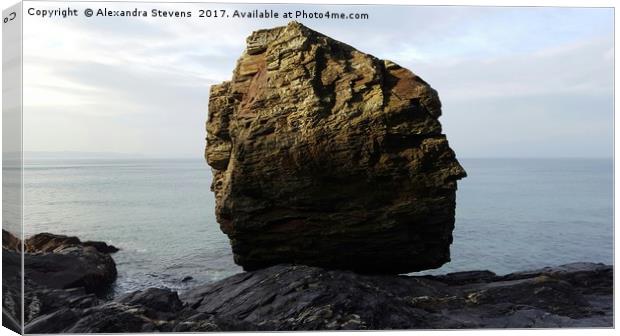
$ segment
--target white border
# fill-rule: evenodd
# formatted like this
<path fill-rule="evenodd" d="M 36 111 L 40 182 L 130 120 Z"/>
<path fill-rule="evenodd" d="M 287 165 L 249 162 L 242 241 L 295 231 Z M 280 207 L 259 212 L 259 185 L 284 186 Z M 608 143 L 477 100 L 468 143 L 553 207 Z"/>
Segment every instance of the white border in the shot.
<path fill-rule="evenodd" d="M 614 12 L 619 2 L 611 0 L 595 0 L 591 1 L 575 0 L 507 0 L 498 1 L 486 0 L 439 0 L 435 1 L 421 0 L 389 0 L 384 2 L 377 0 L 337 0 L 333 1 L 325 0 L 291 0 L 285 1 L 263 0 L 256 0 L 234 1 L 221 0 L 212 2 L 229 3 L 266 3 L 321 4 L 346 4 L 415 5 L 454 6 L 489 6 L 510 7 L 515 6 L 520 7 L 524 6 L 541 7 L 551 6 L 570 7 L 614 7 Z M 435 336 L 452 334 L 461 336 L 486 335 L 537 335 L 541 333 L 545 335 L 606 335 L 617 334 L 615 329 L 561 329 L 547 330 L 543 329 L 529 330 L 494 330 L 477 329 L 475 330 L 441 331 L 435 330 L 424 331 L 420 330 L 404 331 L 363 332 L 364 335 L 411 335 L 420 336 L 431 335 Z M 615 177 L 619 171 L 618 167 L 615 163 L 617 144 L 617 140 L 614 135 L 614 237 L 615 237 L 615 210 L 618 206 L 618 201 L 615 197 L 619 189 Z M 203 333 L 207 335 L 267 335 L 273 333 Z M 0 0 L 3 9 L 12 5 L 17 1 L 9 0 Z M 340 336 L 360 335 L 362 332 L 336 332 Z M 618 44 L 618 27 L 615 23 L 614 34 L 614 44 Z M 618 71 L 614 63 L 614 86 L 618 78 Z M 298 333 L 277 333 L 281 335 L 291 335 L 308 334 L 308 332 Z M 0 328 L 0 336 L 11 332 L 5 328 Z M 618 285 L 617 275 L 614 269 L 614 288 Z M 614 308 L 618 307 L 619 300 L 616 294 L 614 300 Z M 167 335 L 186 335 L 189 333 L 167 333 Z M 183 1 L 173 0 L 168 2 L 201 2 L 199 1 Z M 615 88 L 614 103 L 614 115 L 615 117 L 615 96 L 617 96 L 617 88 Z M 615 249 L 614 259 L 617 260 L 619 250 Z M 614 134 L 618 121 L 614 118 Z M 149 333 L 141 333 L 136 335 L 158 335 Z M 109 0 L 109 2 L 127 2 L 129 1 Z M 82 0 L 81 2 L 97 2 L 94 0 Z M 152 2 L 144 0 L 136 0 L 135 2 Z M 329 332 L 321 332 L 318 334 L 326 334 Z M 618 19 L 614 17 L 614 24 Z M 85 335 L 83 334 L 71 334 L 75 335 Z"/>

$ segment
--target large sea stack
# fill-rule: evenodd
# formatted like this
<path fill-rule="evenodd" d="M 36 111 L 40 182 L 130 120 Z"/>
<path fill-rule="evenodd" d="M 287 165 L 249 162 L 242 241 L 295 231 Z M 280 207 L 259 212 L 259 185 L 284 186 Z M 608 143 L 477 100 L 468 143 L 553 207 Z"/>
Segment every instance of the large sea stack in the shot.
<path fill-rule="evenodd" d="M 215 194 L 217 219 L 223 232 L 229 236 L 236 263 L 249 271 L 281 263 L 295 263 L 334 269 L 346 269 L 364 273 L 403 273 L 439 267 L 450 260 L 450 247 L 454 225 L 456 181 L 466 176 L 448 143 L 440 125 L 441 105 L 437 92 L 414 73 L 390 61 L 379 59 L 310 29 L 295 21 L 286 26 L 253 32 L 247 40 L 247 48 L 238 61 L 231 80 L 211 87 L 207 128 L 206 160 L 213 170 L 212 190 Z"/>

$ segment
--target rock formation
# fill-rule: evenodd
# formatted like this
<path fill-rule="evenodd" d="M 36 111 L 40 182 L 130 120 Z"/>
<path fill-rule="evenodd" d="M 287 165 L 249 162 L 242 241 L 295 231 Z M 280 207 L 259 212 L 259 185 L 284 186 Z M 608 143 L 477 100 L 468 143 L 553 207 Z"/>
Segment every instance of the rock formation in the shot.
<path fill-rule="evenodd" d="M 3 248 L 2 255 L 3 271 L 2 288 L 3 324 L 15 331 L 20 331 L 19 319 L 22 309 L 22 298 L 21 294 L 22 280 L 24 284 L 24 318 L 26 323 L 37 316 L 53 312 L 61 308 L 72 307 L 81 308 L 97 304 L 98 300 L 94 294 L 103 294 L 116 279 L 117 273 L 115 262 L 109 254 L 100 250 L 114 250 L 114 247 L 103 242 L 82 242 L 76 237 L 43 233 L 24 240 L 25 252 L 23 258 L 24 278 L 21 277 L 22 262 L 21 249 L 22 241 L 3 229 Z"/>
<path fill-rule="evenodd" d="M 118 252 L 119 249 L 112 245 L 109 245 L 104 242 L 96 241 L 86 241 L 82 242 L 78 237 L 72 236 L 59 235 L 48 233 L 39 233 L 25 240 L 24 244 L 26 252 L 34 253 L 41 252 L 56 252 L 64 250 L 70 247 L 92 247 L 99 252 L 106 254 Z"/>
<path fill-rule="evenodd" d="M 21 239 L 18 238 L 14 235 L 8 231 L 3 229 L 2 232 L 2 244 L 3 248 L 13 251 L 19 252 L 22 248 L 21 245 Z"/>
<path fill-rule="evenodd" d="M 25 240 L 24 244 L 25 248 L 24 260 L 25 278 L 45 287 L 60 289 L 82 287 L 89 293 L 104 292 L 110 284 L 116 280 L 117 274 L 115 262 L 106 250 L 114 247 L 101 242 L 95 242 L 83 243 L 76 237 L 45 233 L 41 233 Z"/>
<path fill-rule="evenodd" d="M 613 309 L 613 267 L 601 264 L 575 263 L 561 266 L 500 276 L 488 271 L 455 273 L 439 276 L 362 275 L 346 271 L 330 271 L 316 267 L 280 265 L 252 272 L 238 274 L 210 285 L 204 285 L 182 295 L 181 300 L 195 310 L 213 318 L 216 325 L 234 330 L 306 330 L 363 329 L 372 330 L 395 329 L 427 329 L 559 327 L 608 327 L 612 325 Z"/>
<path fill-rule="evenodd" d="M 222 230 L 229 236 L 236 263 L 249 271 L 281 263 L 293 263 L 370 273 L 403 273 L 438 267 L 451 259 L 449 251 L 454 224 L 456 181 L 466 175 L 449 146 L 438 119 L 441 114 L 441 104 L 437 92 L 412 72 L 390 61 L 378 59 L 312 30 L 294 21 L 286 26 L 254 32 L 247 40 L 247 47 L 234 70 L 232 80 L 211 86 L 207 127 L 206 160 L 213 170 L 212 190 L 216 198 L 216 215 Z"/>
<path fill-rule="evenodd" d="M 457 273 L 440 276 L 411 277 L 387 275 L 362 275 L 346 271 L 333 271 L 307 266 L 279 265 L 252 272 L 238 274 L 212 284 L 203 285 L 180 295 L 167 289 L 151 288 L 125 295 L 111 301 L 98 299 L 79 290 L 58 290 L 38 295 L 41 303 L 38 313 L 27 319 L 26 333 L 61 333 L 166 332 L 331 330 L 440 329 L 481 328 L 512 328 L 609 327 L 613 326 L 613 268 L 602 264 L 578 263 L 532 271 L 499 276 L 487 271 Z"/>
<path fill-rule="evenodd" d="M 226 331 L 423 329 L 562 327 L 613 327 L 613 266 L 592 263 L 575 263 L 566 265 L 504 275 L 497 275 L 489 271 L 471 271 L 435 276 L 360 275 L 349 271 L 331 270 L 308 266 L 278 265 L 256 271 L 241 273 L 213 283 L 200 285 L 181 294 L 162 288 L 148 288 L 111 299 L 95 295 L 85 281 L 62 285 L 49 286 L 44 277 L 26 276 L 24 283 L 24 330 L 26 334 L 68 333 L 187 332 Z M 4 239 L 10 246 L 3 246 L 3 266 L 6 273 L 3 277 L 3 325 L 17 331 L 22 329 L 12 316 L 21 316 L 21 277 L 8 277 L 21 269 L 20 255 L 9 248 L 14 245 L 15 239 Z M 66 249 L 53 248 L 54 252 L 31 251 L 26 253 L 25 274 L 31 274 L 32 263 L 27 261 L 41 256 L 62 254 L 83 249 L 99 254 L 93 247 L 82 248 L 75 237 L 45 234 L 36 236 L 26 246 L 51 247 L 68 243 Z M 75 268 L 66 262 L 49 265 L 49 273 L 74 273 Z M 102 259 L 87 258 L 81 262 L 92 262 L 92 268 L 106 269 L 108 265 L 99 263 Z"/>

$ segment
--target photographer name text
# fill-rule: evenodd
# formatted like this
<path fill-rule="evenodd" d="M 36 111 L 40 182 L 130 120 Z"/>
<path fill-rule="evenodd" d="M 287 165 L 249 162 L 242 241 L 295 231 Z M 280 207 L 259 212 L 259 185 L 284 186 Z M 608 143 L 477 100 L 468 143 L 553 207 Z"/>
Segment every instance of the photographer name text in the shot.
<path fill-rule="evenodd" d="M 321 19 L 344 20 L 364 20 L 369 19 L 369 14 L 365 13 L 351 12 L 327 11 L 311 11 L 305 10 L 283 11 L 268 9 L 238 10 L 222 9 L 199 9 L 194 11 L 184 10 L 185 11 L 176 10 L 151 8 L 147 10 L 135 8 L 132 10 L 122 9 L 96 8 L 76 9 L 71 7 L 51 9 L 39 9 L 32 7 L 27 9 L 27 15 L 36 17 L 52 19 L 63 19 L 82 16 L 98 18 L 116 17 L 139 18 L 144 17 L 167 18 L 190 18 L 195 17 L 209 19 L 293 19 Z"/>

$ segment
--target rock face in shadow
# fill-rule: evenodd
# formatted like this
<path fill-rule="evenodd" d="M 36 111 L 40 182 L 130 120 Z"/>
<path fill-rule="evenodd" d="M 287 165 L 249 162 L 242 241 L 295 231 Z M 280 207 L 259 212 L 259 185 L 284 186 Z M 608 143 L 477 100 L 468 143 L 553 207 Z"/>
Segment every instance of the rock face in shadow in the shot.
<path fill-rule="evenodd" d="M 362 275 L 347 271 L 328 270 L 306 266 L 279 265 L 256 271 L 238 274 L 212 284 L 203 285 L 181 295 L 166 289 L 151 288 L 125 295 L 112 301 L 103 301 L 78 290 L 56 290 L 47 294 L 58 298 L 53 304 L 43 298 L 40 313 L 26 325 L 26 333 L 95 333 L 156 331 L 177 332 L 232 331 L 347 330 L 422 329 L 602 327 L 613 327 L 613 270 L 611 266 L 588 263 L 578 263 L 534 271 L 498 276 L 488 271 L 466 272 L 437 276 Z"/>
<path fill-rule="evenodd" d="M 3 231 L 2 267 L 2 325 L 18 333 L 22 334 L 22 322 L 21 318 L 22 314 L 22 271 L 21 256 L 19 252 L 21 249 L 21 241 L 6 230 Z"/>
<path fill-rule="evenodd" d="M 166 289 L 150 288 L 145 290 L 127 294 L 113 301 L 106 301 L 100 300 L 94 304 L 81 307 L 74 305 L 68 305 L 50 313 L 41 315 L 27 324 L 25 329 L 26 333 L 117 333 L 163 331 L 172 331 L 174 325 L 179 324 L 178 319 L 189 317 L 190 311 L 182 311 L 184 305 L 178 298 L 177 293 Z M 66 301 L 73 302 L 82 299 L 79 293 Z"/>
<path fill-rule="evenodd" d="M 117 273 L 115 262 L 110 255 L 99 250 L 110 250 L 114 248 L 102 242 L 91 242 L 87 245 L 75 237 L 43 233 L 34 236 L 24 241 L 25 250 L 24 257 L 24 318 L 25 324 L 38 316 L 54 313 L 61 309 L 70 308 L 81 309 L 98 305 L 100 301 L 94 294 L 105 292 L 116 279 Z M 21 283 L 22 279 L 19 275 L 21 268 L 21 248 L 16 249 L 15 246 L 21 246 L 21 241 L 3 229 L 3 249 L 2 253 L 3 269 L 7 273 L 3 277 L 3 310 L 10 316 L 21 316 Z"/>
<path fill-rule="evenodd" d="M 102 242 L 83 243 L 76 237 L 45 233 L 41 233 L 26 239 L 24 243 L 26 252 L 24 258 L 25 278 L 44 287 L 60 289 L 83 287 L 88 293 L 102 292 L 116 279 L 117 273 L 115 262 L 107 251 L 115 248 Z"/>
<path fill-rule="evenodd" d="M 373 276 L 344 271 L 330 271 L 314 267 L 280 265 L 257 271 L 235 275 L 219 282 L 194 289 L 181 297 L 191 308 L 201 313 L 214 316 L 214 323 L 237 330 L 277 330 L 386 329 L 422 329 L 568 327 L 611 327 L 613 319 L 612 306 L 613 268 L 602 264 L 580 263 L 530 272 L 498 276 L 488 271 L 457 273 L 440 276 Z"/>
<path fill-rule="evenodd" d="M 116 266 L 112 258 L 107 254 L 103 254 L 90 247 L 74 247 L 51 253 L 25 254 L 24 258 L 25 268 L 25 277 L 42 286 L 50 288 L 64 289 L 69 288 L 84 287 L 87 291 L 92 293 L 104 291 L 111 283 L 115 281 L 117 275 Z"/>
<path fill-rule="evenodd" d="M 438 267 L 451 259 L 449 250 L 454 225 L 456 181 L 466 175 L 449 146 L 440 124 L 441 105 L 437 92 L 417 75 L 391 61 L 381 60 L 312 30 L 293 21 L 286 26 L 254 32 L 247 40 L 247 47 L 237 64 L 231 80 L 211 87 L 207 128 L 206 160 L 213 169 L 212 189 L 216 198 L 216 215 L 222 230 L 229 236 L 236 263 L 250 271 L 281 263 L 296 263 L 335 269 L 347 269 L 365 273 L 403 273 Z"/>
<path fill-rule="evenodd" d="M 150 288 L 126 294 L 111 300 L 95 295 L 112 281 L 116 273 L 112 259 L 92 246 L 82 246 L 77 238 L 43 233 L 26 243 L 24 309 L 25 333 L 98 333 L 240 331 L 434 329 L 486 328 L 613 327 L 613 267 L 604 264 L 577 263 L 499 276 L 489 271 L 472 271 L 432 276 L 365 275 L 347 271 L 283 264 L 235 275 L 214 283 L 201 285 L 181 294 L 164 288 Z M 19 293 L 21 278 L 4 276 L 3 281 L 3 318 L 5 323 L 19 329 L 19 325 L 9 317 L 22 315 Z M 20 267 L 20 253 L 3 246 L 3 269 L 14 275 Z M 14 239 L 6 239 L 10 246 L 15 246 Z"/>

